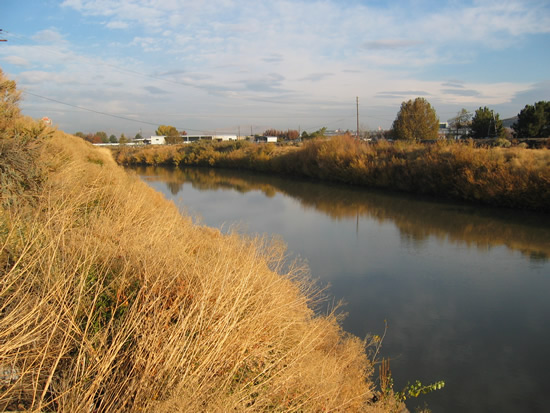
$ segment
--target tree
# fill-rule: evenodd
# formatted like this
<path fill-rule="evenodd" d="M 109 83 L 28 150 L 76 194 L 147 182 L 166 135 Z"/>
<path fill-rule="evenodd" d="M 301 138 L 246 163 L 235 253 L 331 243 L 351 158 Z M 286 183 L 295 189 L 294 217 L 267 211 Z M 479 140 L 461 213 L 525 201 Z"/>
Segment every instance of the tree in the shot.
<path fill-rule="evenodd" d="M 113 134 L 111 136 L 110 134 L 109 141 L 111 143 L 117 143 L 118 141 L 117 137 Z"/>
<path fill-rule="evenodd" d="M 283 140 L 294 140 L 299 138 L 300 136 L 299 132 L 296 130 L 291 130 L 289 129 L 285 131 L 273 129 L 268 129 L 264 132 L 263 136 L 276 136 L 278 139 Z"/>
<path fill-rule="evenodd" d="M 174 126 L 166 125 L 160 125 L 156 131 L 156 135 L 159 136 L 165 136 L 165 142 L 168 144 L 173 144 L 180 143 L 184 140 L 183 139 L 180 134 Z"/>
<path fill-rule="evenodd" d="M 134 138 L 136 140 L 142 140 L 143 138 L 141 134 L 139 133 L 137 133 Z"/>
<path fill-rule="evenodd" d="M 327 129 L 326 127 L 322 127 L 316 131 L 309 134 L 305 131 L 303 131 L 301 136 L 302 140 L 304 140 L 316 138 L 324 138 Z"/>
<path fill-rule="evenodd" d="M 468 128 L 471 124 L 472 114 L 463 108 L 456 114 L 458 115 L 449 120 L 449 125 L 451 129 L 455 131 L 455 136 L 458 137 L 461 129 Z"/>
<path fill-rule="evenodd" d="M 101 136 L 96 134 L 91 134 L 91 133 L 87 135 L 86 140 L 90 141 L 91 143 L 96 144 L 103 143 L 103 140 Z"/>
<path fill-rule="evenodd" d="M 402 103 L 400 110 L 392 126 L 393 133 L 396 139 L 413 140 L 437 139 L 439 128 L 439 120 L 435 111 L 426 99 L 418 97 L 414 101 L 410 100 Z"/>
<path fill-rule="evenodd" d="M 109 141 L 106 133 L 102 131 L 98 131 L 100 132 L 96 132 L 95 136 L 96 136 L 100 139 L 102 143 L 107 143 Z"/>
<path fill-rule="evenodd" d="M 518 119 L 512 126 L 516 138 L 521 139 L 529 138 L 546 137 L 550 136 L 550 101 L 540 101 L 532 105 L 526 105 L 518 115 Z"/>
<path fill-rule="evenodd" d="M 263 136 L 273 136 L 280 137 L 283 133 L 284 132 L 274 129 L 268 129 L 264 131 Z"/>
<path fill-rule="evenodd" d="M 498 114 L 486 107 L 480 108 L 476 110 L 471 123 L 472 137 L 476 139 L 489 137 L 494 138 L 502 135 L 503 131 L 503 126 Z"/>
<path fill-rule="evenodd" d="M 166 125 L 160 125 L 156 131 L 156 135 L 158 136 L 175 137 L 180 136 L 179 132 L 177 130 L 174 126 Z"/>
<path fill-rule="evenodd" d="M 120 137 L 119 142 L 120 144 L 124 144 L 128 143 L 128 139 L 124 134 L 123 132 Z"/>
<path fill-rule="evenodd" d="M 165 143 L 168 144 L 177 144 L 183 142 L 183 137 L 178 134 L 178 135 L 175 136 L 171 135 L 165 137 Z"/>
<path fill-rule="evenodd" d="M 20 109 L 18 105 L 19 99 L 20 101 L 21 92 L 17 90 L 16 82 L 5 77 L 1 69 L 0 70 L 0 132 L 5 132 L 7 128 L 14 126 L 16 120 L 20 115 Z"/>
<path fill-rule="evenodd" d="M 298 139 L 300 135 L 299 136 L 299 131 L 295 130 L 290 130 L 290 128 L 287 132 L 287 139 L 290 140 L 294 140 Z"/>

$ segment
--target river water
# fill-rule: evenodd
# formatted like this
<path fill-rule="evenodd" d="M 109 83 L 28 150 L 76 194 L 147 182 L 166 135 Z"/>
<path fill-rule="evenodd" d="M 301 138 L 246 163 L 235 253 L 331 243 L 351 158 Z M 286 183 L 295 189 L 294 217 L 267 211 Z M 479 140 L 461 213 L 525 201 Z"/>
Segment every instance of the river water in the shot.
<path fill-rule="evenodd" d="M 145 168 L 136 170 L 142 179 L 200 222 L 227 231 L 236 229 L 241 233 L 278 235 L 286 242 L 290 255 L 307 261 L 313 276 L 323 286 L 330 284 L 329 293 L 334 300 L 345 299 L 347 316 L 342 325 L 346 330 L 360 337 L 370 334 L 385 335 L 380 355 L 389 359 L 397 391 L 417 379 L 424 383 L 445 380 L 445 389 L 406 402 L 411 412 L 425 404 L 434 412 L 545 412 L 550 410 L 550 216 L 430 200 L 357 188 L 225 170 Z"/>

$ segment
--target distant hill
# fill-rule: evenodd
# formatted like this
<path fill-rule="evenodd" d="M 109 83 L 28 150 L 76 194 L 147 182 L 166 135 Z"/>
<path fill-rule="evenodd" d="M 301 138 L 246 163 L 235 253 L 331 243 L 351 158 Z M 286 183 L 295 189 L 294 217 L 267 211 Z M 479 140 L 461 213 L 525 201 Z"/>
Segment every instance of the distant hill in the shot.
<path fill-rule="evenodd" d="M 518 116 L 513 116 L 515 117 L 507 118 L 502 120 L 503 127 L 506 127 L 511 128 L 514 123 L 518 120 Z"/>

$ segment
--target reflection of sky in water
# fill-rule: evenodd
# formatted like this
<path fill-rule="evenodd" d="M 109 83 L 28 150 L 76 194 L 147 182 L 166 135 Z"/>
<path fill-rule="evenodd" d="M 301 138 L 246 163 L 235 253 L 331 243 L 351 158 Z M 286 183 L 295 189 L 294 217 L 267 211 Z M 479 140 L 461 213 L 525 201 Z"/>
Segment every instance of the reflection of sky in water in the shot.
<path fill-rule="evenodd" d="M 391 219 L 377 220 L 365 214 L 343 216 L 335 219 L 280 192 L 269 198 L 258 189 L 243 193 L 228 189 L 200 191 L 189 184 L 178 185 L 179 192 L 159 181 L 149 181 L 150 185 L 162 192 L 192 216 L 200 215 L 205 225 L 228 228 L 236 222 L 240 232 L 281 235 L 292 253 L 307 260 L 313 274 L 322 284 L 331 283 L 330 294 L 346 301 L 345 311 L 349 314 L 343 325 L 347 330 L 363 337 L 369 332 L 382 335 L 386 319 L 389 327 L 383 346 L 383 355 L 390 358 L 398 388 L 415 379 L 427 382 L 443 379 L 448 387 L 409 405 L 412 410 L 426 400 L 434 412 L 545 411 L 550 404 L 550 394 L 546 391 L 550 365 L 550 333 L 546 327 L 550 324 L 550 265 L 545 258 L 537 260 L 502 245 L 481 247 L 471 243 L 452 241 L 440 233 L 436 236 L 424 231 L 420 221 L 415 229 L 415 217 L 398 227 Z M 400 203 L 414 202 L 405 199 L 395 198 Z M 440 208 L 453 209 L 448 204 Z M 321 191 L 317 183 L 314 190 Z M 301 190 L 308 190 L 305 183 Z"/>

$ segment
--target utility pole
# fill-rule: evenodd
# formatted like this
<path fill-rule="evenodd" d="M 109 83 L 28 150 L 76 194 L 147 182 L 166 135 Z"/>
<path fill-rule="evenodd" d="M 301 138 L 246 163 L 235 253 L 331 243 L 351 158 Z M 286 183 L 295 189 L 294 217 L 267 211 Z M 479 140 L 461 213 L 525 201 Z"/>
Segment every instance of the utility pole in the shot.
<path fill-rule="evenodd" d="M 358 101 L 358 95 L 356 98 L 356 111 L 357 117 L 356 115 L 357 120 L 356 135 L 356 139 L 359 139 L 359 118 Z"/>

